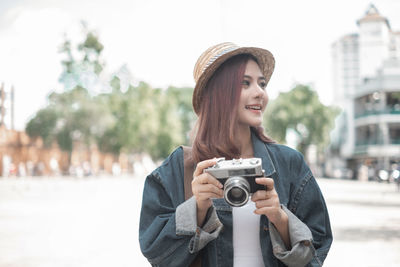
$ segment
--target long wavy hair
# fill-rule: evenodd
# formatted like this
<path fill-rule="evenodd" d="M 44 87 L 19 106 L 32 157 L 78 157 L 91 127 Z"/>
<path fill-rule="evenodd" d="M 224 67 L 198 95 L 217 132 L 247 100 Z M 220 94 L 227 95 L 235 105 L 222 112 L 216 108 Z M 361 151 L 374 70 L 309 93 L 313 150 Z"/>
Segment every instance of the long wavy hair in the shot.
<path fill-rule="evenodd" d="M 197 163 L 204 160 L 216 157 L 224 157 L 227 159 L 238 158 L 241 154 L 240 148 L 236 143 L 234 137 L 237 124 L 237 110 L 242 88 L 242 83 L 244 76 L 247 62 L 251 59 L 258 62 L 253 56 L 246 54 L 242 54 L 233 57 L 224 62 L 214 73 L 203 90 L 198 119 L 192 132 L 194 133 L 192 154 L 193 160 Z M 251 130 L 263 141 L 269 143 L 275 142 L 271 138 L 265 135 L 262 126 L 255 128 L 251 126 Z"/>

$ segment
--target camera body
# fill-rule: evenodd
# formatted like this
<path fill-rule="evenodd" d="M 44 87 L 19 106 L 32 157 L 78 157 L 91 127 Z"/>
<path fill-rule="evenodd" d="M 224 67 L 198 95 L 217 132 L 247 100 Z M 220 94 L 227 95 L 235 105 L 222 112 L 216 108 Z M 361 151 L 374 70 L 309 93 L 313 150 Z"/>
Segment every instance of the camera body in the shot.
<path fill-rule="evenodd" d="M 239 207 L 245 205 L 248 201 L 251 193 L 253 193 L 259 190 L 265 190 L 265 186 L 256 183 L 255 178 L 264 176 L 264 171 L 262 168 L 262 162 L 261 158 L 254 158 L 226 160 L 223 158 L 219 158 L 214 166 L 205 169 L 204 172 L 209 173 L 224 185 L 224 197 L 226 202 L 233 207 Z"/>

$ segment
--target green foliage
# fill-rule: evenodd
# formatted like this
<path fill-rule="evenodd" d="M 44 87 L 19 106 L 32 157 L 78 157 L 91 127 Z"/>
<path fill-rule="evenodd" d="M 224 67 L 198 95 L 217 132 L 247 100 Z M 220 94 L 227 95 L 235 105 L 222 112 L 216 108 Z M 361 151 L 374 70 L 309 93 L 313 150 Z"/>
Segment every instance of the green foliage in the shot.
<path fill-rule="evenodd" d="M 104 47 L 101 42 L 100 42 L 96 33 L 88 28 L 85 22 L 82 22 L 82 26 L 84 35 L 84 39 L 78 45 L 74 46 L 70 40 L 66 38 L 58 51 L 65 57 L 61 62 L 64 69 L 59 78 L 59 80 L 64 86 L 67 91 L 77 86 L 80 86 L 90 90 L 91 83 L 98 82 L 98 76 L 104 68 L 104 63 L 101 58 L 101 53 Z"/>
<path fill-rule="evenodd" d="M 187 145 L 190 143 L 189 132 L 193 128 L 193 124 L 196 119 L 196 116 L 193 110 L 192 106 L 192 102 L 193 88 L 183 88 L 169 87 L 167 90 L 167 98 L 172 100 L 176 102 L 177 114 L 181 121 L 182 125 L 182 130 L 181 132 L 183 136 L 182 137 L 184 141 L 183 143 Z"/>
<path fill-rule="evenodd" d="M 182 110 L 190 104 L 177 95 L 179 91 L 186 92 L 193 89 L 180 89 L 176 88 L 164 90 L 151 88 L 147 83 L 142 82 L 136 87 L 130 86 L 126 92 L 121 92 L 118 78 L 114 78 L 110 81 L 114 92 L 102 96 L 106 102 L 114 119 L 114 123 L 103 136 L 100 136 L 98 144 L 100 150 L 118 154 L 122 151 L 129 153 L 148 152 L 153 158 L 158 159 L 164 158 L 177 146 L 185 142 L 185 137 L 190 127 L 187 121 L 189 114 Z M 182 116 L 183 112 L 186 116 Z"/>
<path fill-rule="evenodd" d="M 84 42 L 78 46 L 78 50 L 83 52 L 84 55 L 83 62 L 84 63 L 89 66 L 92 66 L 92 70 L 97 74 L 99 74 L 103 69 L 102 63 L 101 62 L 99 58 L 99 56 L 102 51 L 104 47 L 99 41 L 97 36 L 92 32 L 88 31 L 86 27 L 86 38 Z"/>
<path fill-rule="evenodd" d="M 34 118 L 28 122 L 26 127 L 26 131 L 29 136 L 38 137 L 42 137 L 45 147 L 50 147 L 55 139 L 56 130 L 55 130 L 58 117 L 55 111 L 51 108 L 45 108 L 47 109 L 42 109 L 38 111 Z"/>
<path fill-rule="evenodd" d="M 59 52 L 65 56 L 61 63 L 64 68 L 59 80 L 64 86 L 65 90 L 61 93 L 53 92 L 48 99 L 48 106 L 38 111 L 27 125 L 26 130 L 29 135 L 34 137 L 41 136 L 46 146 L 56 142 L 62 150 L 72 152 L 76 141 L 89 147 L 95 143 L 100 151 L 112 153 L 116 155 L 122 152 L 133 153 L 147 152 L 155 159 L 165 158 L 174 148 L 183 143 L 188 143 L 188 134 L 195 116 L 191 106 L 192 88 L 181 88 L 171 87 L 165 90 L 151 88 L 149 84 L 141 82 L 136 86 L 130 85 L 127 90 L 121 91 L 121 79 L 116 75 L 112 76 L 108 85 L 111 89 L 110 93 L 95 94 L 91 84 L 87 82 L 88 75 L 95 80 L 98 79 L 98 75 L 104 68 L 104 64 L 101 59 L 101 53 L 104 48 L 95 33 L 91 31 L 83 24 L 85 38 L 75 47 L 70 40 L 66 39 L 62 45 Z"/>
<path fill-rule="evenodd" d="M 125 93 L 121 92 L 118 79 L 112 79 L 113 89 L 112 93 L 108 94 L 103 94 L 101 97 L 109 109 L 109 112 L 113 119 L 113 124 L 107 130 L 104 135 L 99 136 L 98 141 L 98 145 L 101 151 L 110 152 L 118 154 L 122 151 L 130 153 L 146 151 L 155 138 L 155 131 L 157 122 L 155 117 L 151 110 L 156 110 L 153 103 L 153 97 L 154 93 L 152 88 L 148 85 L 144 83 L 140 83 L 138 87 L 130 86 Z"/>
<path fill-rule="evenodd" d="M 265 115 L 266 128 L 269 135 L 280 143 L 285 143 L 286 134 L 289 129 L 295 131 L 300 138 L 297 149 L 304 154 L 308 145 L 315 144 L 321 151 L 329 142 L 329 132 L 333 127 L 334 119 L 337 115 L 339 111 L 335 108 L 324 106 L 319 100 L 317 93 L 309 87 L 304 85 L 297 85 L 290 91 L 286 93 L 281 93 L 269 106 Z"/>
<path fill-rule="evenodd" d="M 105 128 L 105 120 L 99 120 L 98 117 L 106 117 L 105 111 L 102 106 L 97 104 L 95 99 L 88 93 L 86 89 L 78 86 L 71 90 L 61 93 L 54 92 L 48 97 L 49 103 L 47 107 L 38 111 L 35 117 L 28 122 L 26 129 L 27 133 L 31 136 L 41 136 L 45 145 L 50 146 L 55 140 L 62 150 L 71 152 L 73 147 L 73 140 L 79 141 L 89 146 L 93 143 L 94 137 L 103 128 Z"/>

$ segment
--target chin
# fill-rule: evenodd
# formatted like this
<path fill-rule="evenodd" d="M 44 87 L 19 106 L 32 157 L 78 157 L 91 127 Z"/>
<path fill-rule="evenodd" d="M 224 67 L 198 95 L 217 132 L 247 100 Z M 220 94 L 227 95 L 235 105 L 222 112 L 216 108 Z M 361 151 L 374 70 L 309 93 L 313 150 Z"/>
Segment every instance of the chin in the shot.
<path fill-rule="evenodd" d="M 262 126 L 263 120 L 262 118 L 256 118 L 252 117 L 254 118 L 244 118 L 240 119 L 239 117 L 239 121 L 238 121 L 240 125 L 245 125 L 245 126 L 257 128 L 257 127 Z"/>
<path fill-rule="evenodd" d="M 257 128 L 262 126 L 261 122 L 260 124 L 256 124 L 250 125 L 250 127 Z"/>
<path fill-rule="evenodd" d="M 248 124 L 250 128 L 251 127 L 256 128 L 262 126 L 262 121 L 257 121 L 259 122 L 252 122 Z"/>
<path fill-rule="evenodd" d="M 262 125 L 263 121 L 263 120 L 264 119 L 261 118 L 257 119 L 251 120 L 251 126 L 253 127 L 257 127 Z"/>

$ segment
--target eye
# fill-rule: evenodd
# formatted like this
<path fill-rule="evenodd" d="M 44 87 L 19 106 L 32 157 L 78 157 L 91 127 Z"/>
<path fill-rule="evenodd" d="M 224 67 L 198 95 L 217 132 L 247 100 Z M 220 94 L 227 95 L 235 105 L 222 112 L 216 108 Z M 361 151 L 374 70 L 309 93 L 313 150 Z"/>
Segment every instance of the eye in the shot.
<path fill-rule="evenodd" d="M 243 79 L 242 84 L 244 88 L 248 88 L 250 85 L 250 81 L 246 80 L 244 80 Z"/>
<path fill-rule="evenodd" d="M 263 81 L 259 83 L 259 86 L 263 89 L 265 89 L 267 85 L 268 84 L 264 81 Z"/>

